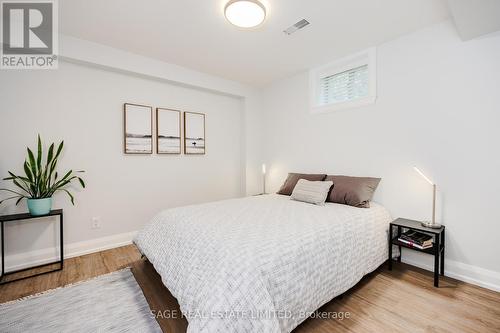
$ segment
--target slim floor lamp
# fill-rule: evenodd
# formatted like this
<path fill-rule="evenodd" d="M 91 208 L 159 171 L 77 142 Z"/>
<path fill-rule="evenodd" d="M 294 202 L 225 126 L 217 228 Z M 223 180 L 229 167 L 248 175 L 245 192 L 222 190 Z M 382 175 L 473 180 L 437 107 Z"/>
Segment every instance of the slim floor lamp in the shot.
<path fill-rule="evenodd" d="M 261 193 L 266 194 L 266 165 L 264 164 L 262 164 L 262 168 L 263 182 L 263 192 Z"/>
<path fill-rule="evenodd" d="M 433 201 L 432 214 L 432 218 L 431 222 L 422 222 L 422 225 L 429 228 L 433 228 L 437 229 L 441 228 L 441 224 L 436 223 L 436 217 L 435 219 L 436 213 L 436 197 L 437 187 L 435 183 L 434 183 L 424 174 L 416 167 L 414 167 L 415 171 L 421 175 L 428 183 L 432 185 L 433 189 Z"/>

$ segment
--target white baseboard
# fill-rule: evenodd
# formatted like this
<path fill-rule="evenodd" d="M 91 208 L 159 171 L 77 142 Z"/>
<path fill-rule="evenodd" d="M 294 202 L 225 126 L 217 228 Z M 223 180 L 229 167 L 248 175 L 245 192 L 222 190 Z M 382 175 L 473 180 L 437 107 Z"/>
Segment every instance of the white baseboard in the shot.
<path fill-rule="evenodd" d="M 64 249 L 64 255 L 65 259 L 101 251 L 123 246 L 131 244 L 134 237 L 138 231 L 134 231 L 85 241 L 77 242 L 69 244 L 65 244 Z M 59 250 L 56 248 L 47 248 L 33 251 L 10 255 L 6 255 L 6 271 L 12 271 L 32 266 L 45 264 L 59 259 Z"/>
<path fill-rule="evenodd" d="M 472 284 L 492 290 L 500 292 L 500 272 L 497 272 L 471 265 L 462 263 L 448 259 L 445 259 L 445 275 L 452 278 Z M 433 264 L 428 263 L 416 256 L 409 255 L 408 251 L 405 251 L 402 257 L 402 262 L 430 271 L 434 271 Z"/>

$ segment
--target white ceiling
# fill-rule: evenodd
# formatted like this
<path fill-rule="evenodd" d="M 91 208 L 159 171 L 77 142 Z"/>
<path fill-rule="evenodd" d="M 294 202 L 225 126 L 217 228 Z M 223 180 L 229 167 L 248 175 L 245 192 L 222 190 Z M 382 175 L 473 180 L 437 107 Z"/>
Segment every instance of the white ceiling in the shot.
<path fill-rule="evenodd" d="M 500 0 L 448 0 L 450 10 L 454 19 L 455 24 L 460 35 L 463 40 L 468 40 L 489 33 L 500 30 Z"/>
<path fill-rule="evenodd" d="M 226 21 L 223 14 L 223 7 L 228 0 L 155 0 L 142 1 L 132 0 L 67 0 L 59 2 L 61 33 L 92 41 L 218 76 L 258 86 L 262 86 L 275 80 L 369 47 L 373 46 L 446 19 L 450 16 L 445 0 L 264 0 L 269 13 L 264 24 L 255 30 L 240 30 Z M 283 30 L 304 17 L 312 24 L 290 36 L 284 35 Z"/>

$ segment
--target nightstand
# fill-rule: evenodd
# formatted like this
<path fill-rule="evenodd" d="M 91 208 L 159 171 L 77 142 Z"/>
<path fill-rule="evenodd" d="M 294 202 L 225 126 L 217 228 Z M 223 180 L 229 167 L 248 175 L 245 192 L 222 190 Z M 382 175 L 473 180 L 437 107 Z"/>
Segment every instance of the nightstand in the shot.
<path fill-rule="evenodd" d="M 393 245 L 397 245 L 400 251 L 400 255 L 397 262 L 401 262 L 401 249 L 402 247 L 421 252 L 434 255 L 434 286 L 439 288 L 439 274 L 444 277 L 445 247 L 445 225 L 438 229 L 423 227 L 420 221 L 418 221 L 399 218 L 390 223 L 389 236 L 389 270 L 392 270 L 392 249 Z M 399 236 L 406 230 L 413 230 L 423 232 L 433 236 L 433 247 L 426 249 L 419 249 L 398 241 Z M 397 228 L 397 235 L 393 237 L 394 228 Z"/>

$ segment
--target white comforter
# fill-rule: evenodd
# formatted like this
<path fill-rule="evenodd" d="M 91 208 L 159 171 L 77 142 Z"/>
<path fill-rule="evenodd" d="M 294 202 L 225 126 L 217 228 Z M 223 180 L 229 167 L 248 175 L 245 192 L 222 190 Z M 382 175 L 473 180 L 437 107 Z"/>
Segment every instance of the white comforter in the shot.
<path fill-rule="evenodd" d="M 366 274 L 374 270 L 387 259 L 388 225 L 391 220 L 388 211 L 376 203 L 371 203 L 371 208 L 365 209 L 330 203 L 320 206 L 290 200 L 289 196 L 273 195 L 260 196 L 209 203 L 166 210 L 158 215 L 136 236 L 135 243 L 161 276 L 164 284 L 177 299 L 181 309 L 188 319 L 188 332 L 290 332 L 320 306 L 352 287 Z"/>

